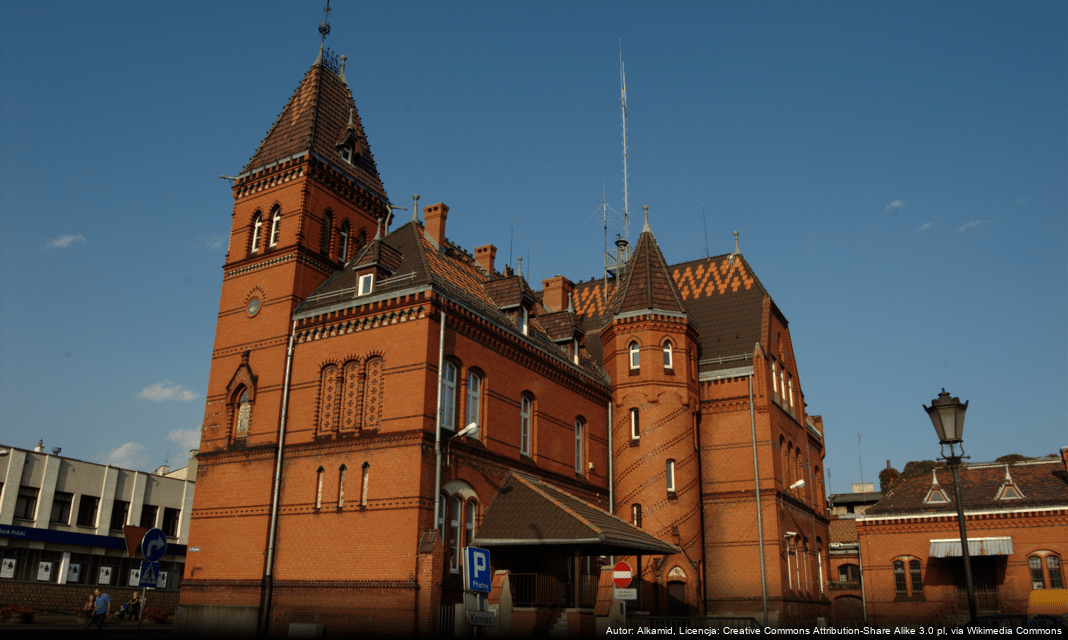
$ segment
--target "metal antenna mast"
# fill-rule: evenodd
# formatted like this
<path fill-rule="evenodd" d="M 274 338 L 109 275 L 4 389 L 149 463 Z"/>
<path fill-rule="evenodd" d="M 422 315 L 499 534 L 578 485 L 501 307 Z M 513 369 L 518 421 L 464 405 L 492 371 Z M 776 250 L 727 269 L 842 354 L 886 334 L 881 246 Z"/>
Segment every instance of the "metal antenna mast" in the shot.
<path fill-rule="evenodd" d="M 626 130 L 627 109 L 626 102 L 625 71 L 621 53 L 621 39 L 620 41 L 620 60 L 621 82 L 621 110 L 623 138 L 623 171 L 624 193 L 624 238 L 628 241 L 627 256 L 625 257 L 629 258 L 629 219 L 628 188 L 628 167 L 627 163 L 628 159 L 627 151 Z"/>

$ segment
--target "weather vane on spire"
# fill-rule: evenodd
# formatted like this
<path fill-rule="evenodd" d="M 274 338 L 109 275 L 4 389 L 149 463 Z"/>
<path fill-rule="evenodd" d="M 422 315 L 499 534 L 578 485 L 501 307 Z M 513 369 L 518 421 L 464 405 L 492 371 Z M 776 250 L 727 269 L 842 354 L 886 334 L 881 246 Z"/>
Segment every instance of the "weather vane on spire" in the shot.
<path fill-rule="evenodd" d="M 330 26 L 328 22 L 328 15 L 330 11 L 329 0 L 327 0 L 327 4 L 324 8 L 324 21 L 319 25 L 318 29 L 321 35 L 321 43 L 325 43 L 325 38 L 330 32 Z"/>

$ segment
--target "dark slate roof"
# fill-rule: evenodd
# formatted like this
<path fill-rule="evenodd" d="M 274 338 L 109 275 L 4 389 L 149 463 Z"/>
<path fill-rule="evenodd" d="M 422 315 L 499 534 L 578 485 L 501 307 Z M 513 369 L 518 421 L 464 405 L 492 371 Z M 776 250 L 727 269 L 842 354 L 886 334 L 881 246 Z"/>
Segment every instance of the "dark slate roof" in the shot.
<path fill-rule="evenodd" d="M 531 291 L 520 276 L 490 280 L 474 259 L 447 241 L 443 251 L 439 251 L 426 236 L 422 224 L 412 220 L 387 234 L 376 248 L 374 241 L 358 251 L 352 262 L 336 272 L 296 308 L 295 314 L 300 317 L 308 317 L 342 305 L 356 305 L 358 277 L 354 266 L 370 264 L 369 260 L 378 259 L 382 265 L 393 269 L 392 275 L 377 281 L 371 295 L 375 298 L 413 288 L 435 287 L 452 300 L 465 305 L 498 325 L 516 330 L 514 315 L 503 312 L 488 291 L 501 279 L 517 291 Z M 537 314 L 541 305 L 532 305 L 535 311 L 529 315 L 528 338 L 536 346 L 569 362 L 566 346 L 557 345 L 550 339 Z M 579 365 L 586 375 L 605 383 L 604 372 L 587 356 Z M 374 258 L 374 251 L 378 252 L 379 258 Z"/>
<path fill-rule="evenodd" d="M 539 314 L 539 319 L 547 334 L 552 341 L 568 340 L 577 334 L 581 336 L 584 331 L 575 313 L 566 310 L 558 312 Z"/>
<path fill-rule="evenodd" d="M 686 310 L 678 290 L 669 273 L 667 265 L 651 231 L 645 230 L 641 233 L 636 247 L 627 265 L 621 282 L 609 303 L 602 327 L 616 314 L 652 309 L 686 314 Z"/>
<path fill-rule="evenodd" d="M 487 509 L 475 538 L 475 544 L 479 546 L 524 546 L 561 545 L 593 547 L 602 555 L 619 554 L 667 555 L 680 552 L 676 546 L 660 540 L 625 521 L 555 487 L 530 476 L 511 472 Z"/>
<path fill-rule="evenodd" d="M 1058 458 L 1028 461 L 1008 465 L 992 463 L 961 465 L 960 474 L 962 495 L 965 510 L 978 510 L 1068 507 L 1068 486 L 1064 462 Z M 933 479 L 930 473 L 895 483 L 887 495 L 863 514 L 864 518 L 893 515 L 957 513 L 951 470 L 944 466 L 939 466 L 933 471 L 948 502 L 942 503 L 924 503 L 933 485 Z M 1006 466 L 1010 478 L 1024 495 L 1022 499 L 995 499 L 1006 479 Z"/>
<path fill-rule="evenodd" d="M 751 358 L 743 361 L 731 359 L 744 354 L 752 354 L 754 345 L 761 339 L 764 299 L 770 297 L 741 254 L 727 254 L 677 264 L 668 268 L 686 311 L 699 328 L 699 370 L 705 372 L 733 368 L 751 363 Z M 602 363 L 603 359 L 597 333 L 604 322 L 609 306 L 604 300 L 605 283 L 602 278 L 577 284 L 573 298 L 576 310 L 587 331 L 586 346 L 597 362 Z M 607 285 L 610 300 L 614 299 L 616 281 L 609 279 Z"/>
<path fill-rule="evenodd" d="M 872 492 L 868 493 L 831 494 L 828 499 L 832 505 L 843 505 L 865 503 L 874 503 L 881 499 L 884 495 L 880 492 Z"/>
<path fill-rule="evenodd" d="M 299 153 L 312 152 L 384 200 L 389 201 L 380 178 L 350 90 L 345 80 L 326 68 L 318 58 L 309 70 L 253 156 L 241 173 L 247 173 Z M 352 115 L 352 130 L 359 144 L 359 151 L 350 164 L 341 159 L 337 142 L 345 137 Z"/>

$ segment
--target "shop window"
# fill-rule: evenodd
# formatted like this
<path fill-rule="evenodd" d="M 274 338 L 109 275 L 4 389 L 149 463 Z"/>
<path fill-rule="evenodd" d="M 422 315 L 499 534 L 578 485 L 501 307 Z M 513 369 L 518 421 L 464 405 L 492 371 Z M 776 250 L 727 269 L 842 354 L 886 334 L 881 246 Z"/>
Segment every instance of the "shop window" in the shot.
<path fill-rule="evenodd" d="M 72 505 L 73 503 L 73 494 L 65 492 L 55 491 L 50 518 L 50 523 L 69 524 Z"/>

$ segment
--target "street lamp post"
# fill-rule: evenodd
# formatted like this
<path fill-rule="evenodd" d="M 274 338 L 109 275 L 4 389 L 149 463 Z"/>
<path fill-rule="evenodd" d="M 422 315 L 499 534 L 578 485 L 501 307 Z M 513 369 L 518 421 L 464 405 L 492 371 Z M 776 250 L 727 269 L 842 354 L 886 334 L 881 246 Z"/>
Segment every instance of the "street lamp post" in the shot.
<path fill-rule="evenodd" d="M 977 617 L 977 601 L 972 574 L 959 474 L 962 458 L 969 457 L 963 455 L 962 435 L 964 420 L 968 402 L 960 403 L 959 398 L 951 397 L 943 388 L 938 398 L 933 400 L 931 407 L 923 406 L 930 418 L 942 445 L 942 459 L 946 461 L 952 473 L 960 534 L 962 556 L 963 560 L 971 625 L 975 625 Z M 944 456 L 944 445 L 950 445 L 950 456 Z M 954 447 L 960 448 L 959 455 Z"/>

